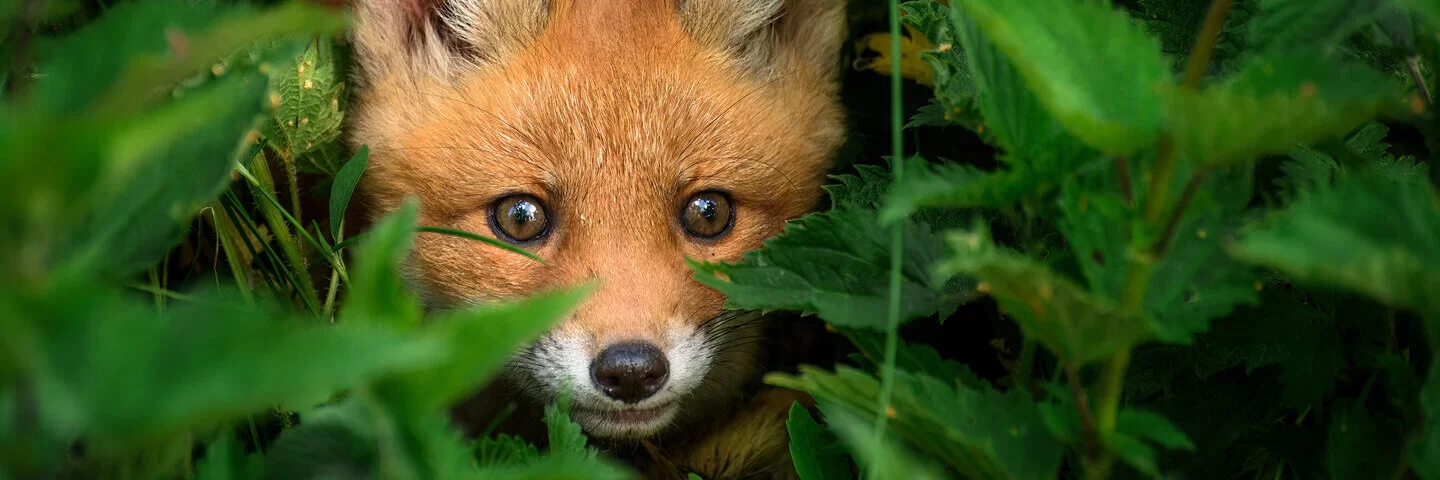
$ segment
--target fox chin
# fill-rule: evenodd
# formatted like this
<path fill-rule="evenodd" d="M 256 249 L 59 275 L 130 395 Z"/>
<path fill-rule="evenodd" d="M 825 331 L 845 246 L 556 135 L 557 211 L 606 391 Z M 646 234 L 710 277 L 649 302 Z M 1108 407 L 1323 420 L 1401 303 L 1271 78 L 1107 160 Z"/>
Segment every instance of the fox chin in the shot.
<path fill-rule="evenodd" d="M 403 271 L 431 308 L 441 309 L 515 297 L 586 281 L 598 281 L 597 291 L 549 333 L 514 356 L 498 386 L 480 393 L 542 406 L 566 391 L 573 399 L 572 417 L 591 437 L 607 441 L 653 440 L 669 432 L 702 435 L 695 425 L 724 425 L 744 403 L 746 386 L 758 380 L 764 333 L 760 315 L 726 310 L 724 296 L 694 280 L 685 260 L 733 261 L 818 205 L 826 173 L 845 133 L 838 97 L 839 52 L 845 36 L 844 0 L 355 0 L 353 42 L 360 71 L 349 117 L 351 144 L 370 146 L 371 158 L 358 198 L 374 216 L 393 210 L 409 195 L 421 200 L 421 223 L 481 233 L 528 249 L 548 259 L 546 265 L 476 242 L 434 234 L 420 234 Z"/>

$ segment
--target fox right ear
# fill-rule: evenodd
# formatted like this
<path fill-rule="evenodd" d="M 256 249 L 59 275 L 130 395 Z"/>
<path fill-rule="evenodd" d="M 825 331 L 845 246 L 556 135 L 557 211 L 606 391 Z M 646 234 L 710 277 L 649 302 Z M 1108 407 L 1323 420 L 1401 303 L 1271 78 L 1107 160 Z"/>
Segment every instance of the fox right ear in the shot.
<path fill-rule="evenodd" d="M 490 63 L 516 51 L 539 34 L 548 18 L 548 2 L 543 0 L 354 0 L 355 24 L 353 36 L 357 57 L 367 77 L 376 78 L 395 74 L 447 78 L 466 70 Z"/>

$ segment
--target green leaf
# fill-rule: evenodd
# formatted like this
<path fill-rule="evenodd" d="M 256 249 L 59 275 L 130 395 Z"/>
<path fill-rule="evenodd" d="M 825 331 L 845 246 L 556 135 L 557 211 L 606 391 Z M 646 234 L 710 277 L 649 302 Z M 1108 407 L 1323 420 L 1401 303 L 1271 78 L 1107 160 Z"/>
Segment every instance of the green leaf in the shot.
<path fill-rule="evenodd" d="M 932 464 L 932 460 L 917 455 L 908 448 L 888 435 L 882 438 L 875 434 L 873 423 L 856 412 L 841 406 L 827 404 L 822 402 L 820 408 L 826 412 L 833 429 L 839 437 L 860 460 L 863 468 L 875 473 L 877 478 L 890 479 L 936 480 L 947 478 L 941 475 L 941 470 Z M 847 475 L 832 477 L 814 477 L 829 479 L 848 479 L 854 477 Z"/>
<path fill-rule="evenodd" d="M 372 413 L 362 401 L 346 401 L 336 405 L 323 407 L 304 417 L 300 426 L 284 430 L 265 454 L 264 472 L 266 479 L 315 478 L 375 478 L 379 472 L 381 460 Z"/>
<path fill-rule="evenodd" d="M 974 390 L 954 382 L 897 370 L 891 406 L 890 428 L 913 446 L 948 464 L 953 469 L 970 478 L 1052 479 L 1058 473 L 1063 446 L 1044 426 L 1037 405 L 1022 391 L 1000 392 L 992 389 Z M 797 376 L 773 373 L 766 377 L 767 383 L 808 392 L 821 402 L 821 409 L 834 427 L 833 414 L 848 411 L 870 419 L 878 412 L 879 379 L 863 371 L 841 366 L 833 373 L 802 365 Z"/>
<path fill-rule="evenodd" d="M 786 425 L 790 440 L 790 454 L 800 480 L 834 480 L 854 478 L 843 450 L 833 435 L 815 421 L 808 410 L 796 402 L 791 405 Z"/>
<path fill-rule="evenodd" d="M 38 68 L 45 79 L 36 83 L 31 96 L 38 111 L 54 114 L 75 114 L 92 105 L 104 112 L 121 115 L 131 112 L 181 81 L 213 66 L 222 57 L 229 56 L 263 39 L 306 33 L 336 32 L 345 26 L 345 18 L 337 12 L 305 1 L 294 1 L 258 12 L 246 7 L 222 6 L 214 2 L 188 2 L 179 4 L 162 0 L 151 0 L 117 5 L 98 20 L 56 42 L 37 45 L 37 53 L 42 60 Z"/>
<path fill-rule="evenodd" d="M 640 478 L 627 469 L 608 463 L 599 463 L 571 457 L 548 458 L 522 465 L 486 468 L 479 471 L 476 475 L 469 477 L 478 480 L 618 480 Z"/>
<path fill-rule="evenodd" d="M 795 309 L 815 313 L 828 322 L 842 326 L 884 329 L 888 311 L 891 234 L 877 224 L 873 210 L 843 209 L 820 214 L 812 214 L 790 223 L 782 234 L 767 241 L 762 249 L 749 252 L 737 263 L 689 262 L 697 280 L 726 294 L 731 306 L 748 309 Z M 944 243 L 924 225 L 906 223 L 901 290 L 901 320 L 906 321 L 940 311 L 957 292 L 955 286 L 931 274 L 930 267 L 941 258 Z"/>
<path fill-rule="evenodd" d="M 241 446 L 229 432 L 225 432 L 214 441 L 207 445 L 205 454 L 196 465 L 195 476 L 196 480 L 260 480 L 263 467 L 262 458 L 256 455 L 247 455 Z"/>
<path fill-rule="evenodd" d="M 933 164 L 917 158 L 908 161 L 904 177 L 890 191 L 880 215 L 881 224 L 890 224 L 905 219 L 921 207 L 1007 207 L 1041 191 L 1045 186 L 1039 174 L 1024 166 L 1018 166 L 1009 170 L 986 172 L 968 165 L 951 163 Z"/>
<path fill-rule="evenodd" d="M 330 162 L 328 158 L 317 150 L 337 140 L 341 132 L 345 103 L 343 77 L 336 66 L 333 47 L 327 38 L 310 42 L 309 46 L 285 66 L 272 71 L 274 90 L 280 100 L 274 119 L 278 137 L 269 139 L 276 150 L 307 170 L 336 176 L 341 166 Z"/>
<path fill-rule="evenodd" d="M 331 234 L 333 238 L 340 238 L 340 228 L 353 193 L 368 164 L 369 156 L 368 145 L 362 145 L 352 158 L 335 174 L 330 194 L 330 203 L 329 210 Z"/>
<path fill-rule="evenodd" d="M 954 360 L 943 358 L 934 348 L 927 345 L 901 341 L 898 346 L 895 359 L 895 367 L 908 372 L 927 375 L 932 377 L 949 381 L 957 381 L 969 388 L 978 389 L 992 388 L 991 384 L 972 371 L 969 366 Z M 850 339 L 872 365 L 883 365 L 885 346 L 885 333 L 867 330 L 839 327 L 839 331 Z"/>
<path fill-rule="evenodd" d="M 561 394 L 557 403 L 545 406 L 544 419 L 547 426 L 549 437 L 549 443 L 546 455 L 552 457 L 575 459 L 582 460 L 586 462 L 594 462 L 598 453 L 594 448 L 588 446 L 588 439 L 580 426 L 570 418 L 570 397 Z"/>
<path fill-rule="evenodd" d="M 1101 3 L 1066 0 L 1036 0 L 1020 2 L 1005 0 L 960 0 L 955 3 L 1012 63 L 1041 104 L 1078 139 L 1109 155 L 1126 156 L 1155 144 L 1164 125 L 1161 95 L 1171 86 L 1169 63 L 1161 53 L 1159 43 L 1145 33 L 1125 14 Z"/>
<path fill-rule="evenodd" d="M 1225 83 L 1201 91 L 1177 90 L 1170 97 L 1169 113 L 1176 151 L 1199 164 L 1215 166 L 1247 161 L 1261 155 L 1285 153 L 1297 144 L 1306 144 L 1347 133 L 1385 113 L 1403 111 L 1409 104 L 1389 78 L 1365 66 L 1344 64 L 1311 55 L 1296 54 L 1275 58 L 1254 58 Z"/>
<path fill-rule="evenodd" d="M 98 270 L 119 275 L 129 274 L 151 265 L 179 240 L 179 234 L 194 214 L 219 193 L 229 181 L 229 173 L 244 135 L 258 119 L 263 83 L 237 76 L 220 81 L 213 87 L 194 93 L 151 114 L 129 119 L 106 141 L 110 146 L 108 164 L 113 166 L 107 187 L 98 192 L 91 210 L 73 232 L 69 241 L 67 267 L 82 270 Z"/>
<path fill-rule="evenodd" d="M 384 330 L 335 327 L 303 327 L 307 322 L 271 305 L 246 306 L 222 296 L 194 295 L 197 301 L 173 304 L 162 317 L 152 314 L 149 308 L 119 300 L 102 289 L 77 284 L 40 297 L 20 297 L 17 292 L 0 298 L 0 311 L 18 312 L 26 318 L 46 319 L 26 325 L 8 325 L 4 350 L 24 353 L 24 362 L 35 370 L 38 394 L 46 408 L 42 423 L 61 436 L 86 431 L 107 445 L 126 445 L 209 425 L 273 405 L 318 402 L 338 389 L 351 387 L 396 371 L 421 367 L 443 357 L 446 346 L 431 341 L 401 337 Z"/>
<path fill-rule="evenodd" d="M 1428 182 L 1394 182 L 1375 174 L 1343 179 L 1331 190 L 1303 198 L 1273 217 L 1255 225 L 1230 248 L 1232 255 L 1246 261 L 1277 269 L 1297 281 L 1349 289 L 1368 295 L 1387 305 L 1430 313 L 1440 312 L 1440 238 L 1440 201 Z"/>
<path fill-rule="evenodd" d="M 413 234 L 419 215 L 419 201 L 412 197 L 407 197 L 400 207 L 377 222 L 361 243 L 355 255 L 355 262 L 349 270 L 351 281 L 345 304 L 341 311 L 340 322 L 350 324 L 383 325 L 408 329 L 419 325 L 422 318 L 422 309 L 419 298 L 407 288 L 399 270 L 404 258 L 408 255 L 413 243 Z"/>
<path fill-rule="evenodd" d="M 1056 273 L 1042 263 L 995 245 L 986 226 L 978 225 L 968 231 L 955 231 L 948 235 L 954 256 L 940 266 L 941 271 L 969 274 L 980 281 L 979 291 L 986 292 L 996 300 L 1002 310 L 1018 323 L 1027 336 L 1035 339 L 1055 353 L 1062 361 L 1080 364 L 1107 358 L 1118 350 L 1131 347 L 1150 337 L 1155 326 L 1143 318 L 1122 314 L 1113 302 L 1094 295 L 1072 281 Z"/>
<path fill-rule="evenodd" d="M 1419 403 L 1425 419 L 1419 440 L 1410 445 L 1408 453 L 1412 461 L 1412 468 L 1417 476 L 1425 480 L 1440 480 L 1440 360 L 1432 361 L 1429 369 L 1430 375 L 1420 393 Z"/>
<path fill-rule="evenodd" d="M 1246 375 L 1266 366 L 1279 365 L 1282 400 L 1297 410 L 1319 404 L 1332 393 L 1346 365 L 1344 346 L 1335 322 L 1325 317 L 1317 310 L 1302 304 L 1288 293 L 1270 290 L 1259 305 L 1238 310 L 1235 314 L 1218 322 L 1213 330 L 1198 337 L 1196 343 L 1209 347 L 1194 351 L 1194 373 L 1204 380 L 1222 370 L 1243 365 Z"/>
<path fill-rule="evenodd" d="M 1047 112 L 1045 108 L 1028 88 L 1017 67 L 956 7 L 950 15 L 966 56 L 976 90 L 985 93 L 975 98 L 985 123 L 982 132 L 1005 153 L 999 158 L 1022 172 L 1028 167 L 1030 175 L 1039 176 L 1048 181 L 1056 181 L 1096 154 L 1073 136 Z"/>
<path fill-rule="evenodd" d="M 1205 330 L 1210 319 L 1227 315 L 1236 305 L 1256 303 L 1255 278 L 1244 265 L 1232 260 L 1221 251 L 1221 242 L 1233 228 L 1224 221 L 1226 216 L 1238 213 L 1249 196 L 1248 179 L 1219 177 L 1211 179 L 1199 189 L 1179 223 L 1164 255 L 1151 261 L 1152 274 L 1142 304 L 1142 314 L 1152 321 L 1157 340 L 1187 344 L 1193 334 Z M 1117 305 L 1121 301 L 1131 266 L 1130 257 L 1148 254 L 1132 251 L 1138 226 L 1143 224 L 1143 215 L 1135 204 L 1128 203 L 1117 194 L 1095 192 L 1115 189 L 1098 189 L 1075 182 L 1065 187 L 1058 204 L 1062 213 L 1060 228 L 1076 255 L 1091 292 Z M 1239 202 L 1225 197 L 1230 193 L 1219 189 L 1242 183 Z M 1142 239 L 1139 245 L 1148 245 L 1154 241 Z"/>
<path fill-rule="evenodd" d="M 1290 49 L 1334 49 L 1339 41 L 1372 19 L 1387 2 L 1383 0 L 1258 0 L 1258 12 L 1249 23 L 1250 49 L 1258 54 Z"/>
<path fill-rule="evenodd" d="M 978 93 L 968 65 L 966 56 L 959 48 L 954 48 L 957 40 L 949 18 L 948 7 L 932 1 L 910 1 L 899 6 L 903 11 L 901 21 L 914 28 L 937 48 L 920 52 L 919 57 L 930 67 L 934 77 L 934 97 L 930 107 L 921 108 L 924 124 L 937 125 L 960 125 L 975 130 L 979 121 L 974 105 Z"/>
<path fill-rule="evenodd" d="M 574 288 L 544 292 L 521 299 L 441 314 L 420 332 L 421 336 L 445 345 L 451 354 L 436 365 L 389 380 L 377 388 L 381 396 L 394 408 L 413 413 L 428 412 L 444 408 L 472 395 L 492 379 L 516 349 L 535 340 L 561 320 L 590 293 L 588 285 Z"/>
<path fill-rule="evenodd" d="M 1402 428 L 1366 411 L 1360 404 L 1337 409 L 1331 417 L 1326 442 L 1326 461 L 1331 478 L 1335 480 L 1361 480 L 1372 479 L 1380 472 L 1396 472 L 1402 453 L 1405 433 Z"/>
<path fill-rule="evenodd" d="M 483 468 L 527 464 L 542 457 L 535 446 L 518 437 L 505 434 L 500 434 L 495 436 L 489 436 L 478 439 L 472 444 L 471 448 L 478 465 Z"/>

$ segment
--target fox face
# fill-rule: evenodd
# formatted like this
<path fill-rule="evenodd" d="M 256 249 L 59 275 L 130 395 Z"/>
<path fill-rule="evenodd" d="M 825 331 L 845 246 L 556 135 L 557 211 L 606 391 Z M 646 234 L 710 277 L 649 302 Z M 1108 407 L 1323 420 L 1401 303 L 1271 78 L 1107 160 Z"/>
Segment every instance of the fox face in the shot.
<path fill-rule="evenodd" d="M 403 271 L 431 308 L 442 309 L 514 297 L 588 281 L 598 282 L 594 295 L 539 341 L 517 354 L 504 374 L 527 400 L 546 404 L 563 390 L 573 395 L 575 420 L 592 436 L 614 439 L 646 438 L 733 401 L 741 383 L 758 375 L 758 315 L 725 311 L 723 295 L 695 281 L 685 259 L 734 261 L 816 206 L 830 159 L 843 138 L 842 114 L 836 98 L 836 56 L 845 32 L 842 0 L 358 0 L 354 41 L 361 71 L 351 116 L 353 145 L 368 144 L 372 157 L 358 194 L 371 212 L 383 215 L 411 195 L 421 200 L 421 224 L 475 232 L 518 245 L 547 258 L 544 264 L 478 242 L 432 234 L 419 235 Z"/>

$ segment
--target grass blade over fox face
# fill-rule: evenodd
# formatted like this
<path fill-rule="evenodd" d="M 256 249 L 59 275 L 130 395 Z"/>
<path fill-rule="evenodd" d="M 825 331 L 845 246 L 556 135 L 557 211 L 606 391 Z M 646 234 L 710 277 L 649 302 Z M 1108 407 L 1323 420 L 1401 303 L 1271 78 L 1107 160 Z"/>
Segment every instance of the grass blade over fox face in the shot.
<path fill-rule="evenodd" d="M 817 205 L 825 175 L 844 131 L 835 77 L 844 25 L 844 0 L 359 0 L 355 42 L 362 72 L 352 117 L 351 143 L 368 145 L 373 153 L 359 193 L 374 215 L 391 210 L 408 194 L 422 200 L 422 224 L 483 233 L 530 249 L 548 260 L 547 265 L 477 242 L 434 234 L 420 234 L 405 270 L 432 309 L 515 296 L 592 279 L 600 281 L 597 293 L 568 319 L 513 361 L 504 380 L 525 403 L 546 404 L 568 385 L 574 396 L 574 417 L 592 437 L 637 440 L 724 415 L 735 406 L 741 384 L 758 375 L 755 315 L 724 315 L 724 296 L 694 281 L 684 259 L 735 260 Z"/>

